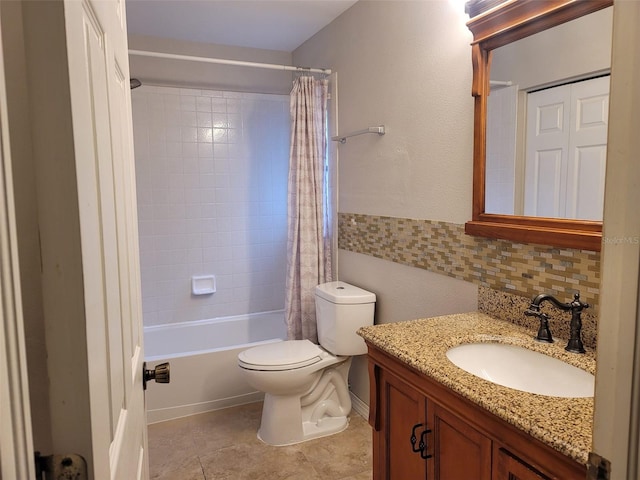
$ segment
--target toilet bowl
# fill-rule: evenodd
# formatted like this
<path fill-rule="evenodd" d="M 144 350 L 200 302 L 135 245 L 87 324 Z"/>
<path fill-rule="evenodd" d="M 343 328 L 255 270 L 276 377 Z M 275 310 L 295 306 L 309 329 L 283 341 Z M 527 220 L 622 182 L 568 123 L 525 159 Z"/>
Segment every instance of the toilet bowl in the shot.
<path fill-rule="evenodd" d="M 367 353 L 364 341 L 355 333 L 359 327 L 373 324 L 375 295 L 345 282 L 330 282 L 316 287 L 316 311 L 319 346 L 308 340 L 291 340 L 255 347 L 241 352 L 238 356 L 238 363 L 245 380 L 253 387 L 265 393 L 261 424 L 257 437 L 266 443 L 277 446 L 288 445 L 340 432 L 348 426 L 348 416 L 351 410 L 351 399 L 348 387 L 348 376 L 352 356 Z"/>

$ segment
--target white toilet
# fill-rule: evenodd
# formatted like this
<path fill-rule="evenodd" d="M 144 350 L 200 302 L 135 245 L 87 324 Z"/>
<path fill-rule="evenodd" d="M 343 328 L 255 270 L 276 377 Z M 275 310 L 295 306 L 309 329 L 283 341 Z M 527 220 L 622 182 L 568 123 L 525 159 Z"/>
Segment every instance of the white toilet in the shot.
<path fill-rule="evenodd" d="M 277 446 L 288 445 L 340 432 L 348 426 L 348 416 L 351 410 L 351 400 L 348 388 L 348 375 L 352 356 L 367 353 L 365 341 L 355 333 L 361 327 L 373 324 L 374 316 L 375 294 L 340 281 L 318 285 L 315 291 L 317 326 L 320 347 L 308 340 L 291 340 L 254 347 L 238 354 L 238 363 L 247 382 L 253 387 L 265 393 L 261 424 L 257 437 L 266 443 Z"/>

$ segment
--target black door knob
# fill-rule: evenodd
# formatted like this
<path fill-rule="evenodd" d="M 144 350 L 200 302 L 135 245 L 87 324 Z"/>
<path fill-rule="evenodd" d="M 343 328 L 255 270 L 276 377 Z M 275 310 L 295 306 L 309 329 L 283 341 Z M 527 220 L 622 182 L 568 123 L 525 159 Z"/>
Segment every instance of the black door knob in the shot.
<path fill-rule="evenodd" d="M 157 365 L 153 370 L 146 370 L 146 362 L 144 362 L 143 367 L 143 387 L 146 391 L 146 382 L 153 380 L 157 383 L 170 383 L 170 365 L 168 362 Z"/>

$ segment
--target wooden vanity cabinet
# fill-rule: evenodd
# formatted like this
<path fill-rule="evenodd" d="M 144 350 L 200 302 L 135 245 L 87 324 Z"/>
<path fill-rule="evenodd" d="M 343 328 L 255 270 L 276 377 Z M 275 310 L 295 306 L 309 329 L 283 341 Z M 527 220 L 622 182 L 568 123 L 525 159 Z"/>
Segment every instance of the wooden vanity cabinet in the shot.
<path fill-rule="evenodd" d="M 433 433 L 432 445 L 434 474 L 429 478 L 444 479 L 464 479 L 491 480 L 491 452 L 492 444 L 490 439 L 452 413 L 435 403 L 431 402 Z"/>
<path fill-rule="evenodd" d="M 369 422 L 373 428 L 373 480 L 584 480 L 587 468 L 535 439 L 487 411 L 372 345 L 369 346 L 370 403 Z"/>
<path fill-rule="evenodd" d="M 373 441 L 374 451 L 385 452 L 381 455 L 374 455 L 375 470 L 374 478 L 387 479 L 395 478 L 400 479 L 413 479 L 427 480 L 427 463 L 415 449 L 419 445 L 427 424 L 427 399 L 416 390 L 388 371 L 381 371 L 379 377 L 379 384 L 381 392 L 380 413 L 379 421 L 384 435 L 374 435 Z M 429 437 L 427 432 L 424 436 Z"/>
<path fill-rule="evenodd" d="M 532 467 L 528 466 L 503 448 L 496 448 L 495 465 L 496 472 L 495 479 L 506 480 L 549 480 L 549 477 L 537 471 Z"/>

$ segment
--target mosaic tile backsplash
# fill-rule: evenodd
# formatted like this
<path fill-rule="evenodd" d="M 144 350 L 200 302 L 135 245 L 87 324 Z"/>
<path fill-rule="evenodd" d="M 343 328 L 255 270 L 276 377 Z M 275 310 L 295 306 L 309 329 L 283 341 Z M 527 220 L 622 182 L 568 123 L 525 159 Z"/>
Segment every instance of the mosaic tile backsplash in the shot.
<path fill-rule="evenodd" d="M 550 293 L 562 301 L 571 301 L 574 291 L 580 291 L 582 300 L 592 305 L 590 315 L 596 316 L 599 297 L 600 269 L 600 252 L 559 248 L 530 244 L 523 244 L 466 235 L 463 225 L 435 221 L 345 213 L 338 213 L 338 247 L 347 250 L 427 270 L 470 282 L 499 291 L 530 298 L 540 293 Z"/>

